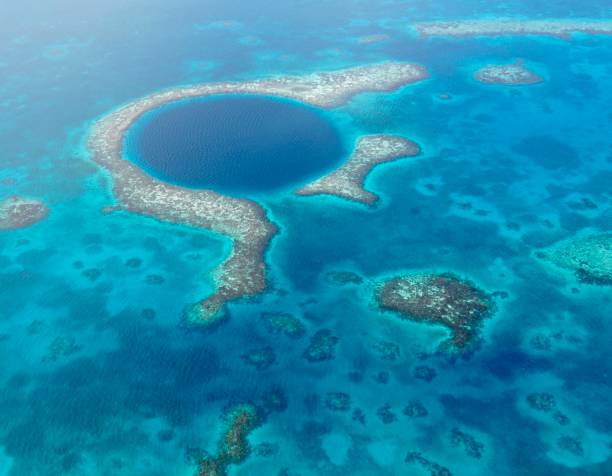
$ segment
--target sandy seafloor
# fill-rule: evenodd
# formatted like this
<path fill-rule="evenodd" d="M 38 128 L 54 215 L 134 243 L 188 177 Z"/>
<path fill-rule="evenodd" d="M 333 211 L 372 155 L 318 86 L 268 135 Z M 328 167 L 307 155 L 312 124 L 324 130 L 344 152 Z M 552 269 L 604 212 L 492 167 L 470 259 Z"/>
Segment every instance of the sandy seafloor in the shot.
<path fill-rule="evenodd" d="M 203 2 L 113 2 L 11 2 L 3 7 L 0 32 L 0 178 L 16 178 L 16 185 L 0 185 L 0 198 L 16 193 L 43 198 L 52 209 L 50 218 L 32 228 L 0 235 L 0 476 L 78 475 L 194 475 L 197 470 L 189 456 L 199 449 L 213 451 L 221 428 L 219 416 L 227 403 L 258 399 L 272 387 L 283 390 L 289 405 L 253 433 L 250 442 L 278 445 L 275 456 L 251 455 L 243 465 L 229 469 L 232 475 L 275 475 L 287 467 L 290 475 L 428 475 L 424 468 L 403 462 L 408 451 L 417 451 L 459 476 L 612 475 L 611 288 L 577 283 L 569 273 L 546 266 L 534 257 L 535 250 L 584 231 L 612 229 L 612 38 L 577 36 L 571 41 L 548 38 L 419 39 L 409 30 L 409 21 L 488 16 L 612 18 L 609 1 L 511 2 L 456 1 L 374 2 Z M 399 133 L 420 143 L 423 157 L 381 167 L 366 182 L 383 197 L 374 210 L 330 197 L 296 197 L 284 191 L 258 198 L 281 229 L 266 257 L 272 286 L 259 300 L 231 305 L 231 320 L 211 333 L 182 325 L 181 308 L 212 290 L 211 271 L 229 252 L 230 243 L 212 234 L 125 213 L 102 215 L 99 208 L 112 202 L 107 177 L 89 159 L 82 143 L 92 120 L 124 102 L 176 84 L 254 78 L 275 74 L 297 74 L 385 60 L 419 61 L 431 70 L 432 79 L 391 94 L 363 94 L 332 113 L 348 142 L 365 133 Z M 371 279 L 422 269 L 452 271 L 474 280 L 487 291 L 505 291 L 509 297 L 497 299 L 498 311 L 485 325 L 482 346 L 468 359 L 451 360 L 433 354 L 445 334 L 441 329 L 405 322 L 376 310 L 372 303 Z M 489 86 L 472 81 L 472 72 L 482 64 L 524 58 L 547 82 L 521 89 Z M 291 312 L 305 323 L 308 335 L 297 341 L 266 333 L 258 317 L 265 311 Z M 300 357 L 312 334 L 325 327 L 339 338 L 334 360 L 313 364 Z M 327 392 L 345 391 L 366 415 L 366 426 L 351 420 L 351 413 L 331 412 L 322 404 Z M 571 422 L 566 425 L 526 407 L 527 394 L 548 391 Z M 240 357 L 248 348 L 273 347 L 277 363 L 262 372 L 244 364 Z M 480 459 L 451 444 L 452 428 L 468 433 L 485 446 Z M 331 284 L 324 275 L 335 269 L 356 271 L 367 280 L 362 286 Z M 371 347 L 380 340 L 396 342 L 402 351 L 395 363 L 383 360 Z M 401 413 L 408 401 L 422 402 L 430 415 L 413 421 Z M 438 373 L 430 383 L 413 377 L 415 365 L 428 365 Z M 582 444 L 582 456 L 560 448 L 558 441 L 567 436 Z M 398 420 L 384 425 L 375 412 L 388 403 Z M 382 33 L 390 40 L 362 46 L 357 37 Z M 542 351 L 530 344 L 537 335 L 547 336 L 552 345 Z M 571 204 L 588 197 L 597 208 L 579 209 Z M 372 378 L 382 370 L 389 373 L 386 385 Z M 140 268 L 125 266 L 130 257 L 142 260 Z"/>

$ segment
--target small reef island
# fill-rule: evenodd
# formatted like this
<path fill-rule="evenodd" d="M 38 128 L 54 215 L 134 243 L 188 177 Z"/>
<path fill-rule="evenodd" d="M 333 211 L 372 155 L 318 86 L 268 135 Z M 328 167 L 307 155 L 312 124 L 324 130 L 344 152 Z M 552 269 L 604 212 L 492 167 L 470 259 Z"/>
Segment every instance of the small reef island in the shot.
<path fill-rule="evenodd" d="M 474 78 L 478 81 L 487 84 L 493 84 L 513 86 L 528 85 L 540 83 L 544 81 L 542 77 L 536 74 L 525 67 L 523 60 L 518 60 L 512 64 L 488 65 L 480 69 L 475 73 Z"/>
<path fill-rule="evenodd" d="M 384 310 L 395 312 L 401 317 L 417 322 L 445 326 L 450 332 L 452 337 L 441 346 L 446 350 L 455 351 L 466 351 L 476 343 L 484 320 L 495 312 L 495 305 L 490 296 L 470 282 L 450 273 L 437 274 L 423 273 L 392 278 L 379 285 L 375 296 L 379 306 Z"/>
<path fill-rule="evenodd" d="M 456 37 L 471 36 L 535 35 L 544 36 L 552 36 L 564 39 L 570 39 L 572 34 L 607 35 L 612 34 L 612 20 L 596 20 L 592 19 L 572 20 L 556 19 L 530 20 L 510 18 L 500 18 L 498 19 L 481 19 L 448 21 L 420 22 L 413 25 L 417 32 L 422 36 L 452 36 Z"/>
<path fill-rule="evenodd" d="M 299 195 L 310 195 L 327 194 L 371 205 L 378 201 L 378 196 L 364 188 L 364 180 L 373 168 L 379 164 L 417 155 L 420 153 L 420 147 L 415 143 L 402 137 L 381 135 L 367 136 L 360 139 L 351 157 L 341 167 L 329 174 L 314 181 L 299 189 L 295 193 Z"/>
<path fill-rule="evenodd" d="M 538 253 L 539 257 L 549 261 L 560 268 L 573 272 L 578 281 L 587 284 L 612 286 L 612 232 L 606 233 L 597 233 L 565 240 L 554 245 L 547 251 Z"/>
<path fill-rule="evenodd" d="M 16 196 L 12 196 L 0 201 L 0 230 L 12 230 L 24 228 L 31 226 L 45 219 L 49 213 L 49 208 L 42 202 L 38 200 Z"/>
<path fill-rule="evenodd" d="M 229 237 L 234 242 L 231 256 L 215 272 L 216 290 L 212 295 L 188 307 L 184 316 L 190 322 L 212 325 L 225 318 L 225 305 L 228 301 L 262 292 L 266 285 L 264 254 L 272 237 L 277 233 L 277 227 L 268 218 L 263 208 L 252 200 L 232 197 L 212 190 L 186 188 L 156 179 L 125 158 L 124 149 L 125 136 L 133 124 L 147 112 L 176 101 L 222 94 L 257 94 L 291 99 L 322 108 L 332 108 L 341 105 L 355 95 L 364 92 L 382 92 L 395 90 L 402 86 L 423 80 L 429 75 L 423 66 L 408 63 L 387 62 L 335 71 L 243 82 L 216 83 L 179 87 L 149 95 L 121 107 L 102 117 L 92 125 L 88 142 L 93 160 L 111 174 L 113 185 L 113 192 L 118 208 L 169 222 L 203 228 Z M 400 148 L 402 156 L 414 150 L 405 143 L 380 137 L 359 153 L 360 161 L 369 162 L 365 154 L 373 156 L 375 162 L 390 154 L 390 143 Z"/>

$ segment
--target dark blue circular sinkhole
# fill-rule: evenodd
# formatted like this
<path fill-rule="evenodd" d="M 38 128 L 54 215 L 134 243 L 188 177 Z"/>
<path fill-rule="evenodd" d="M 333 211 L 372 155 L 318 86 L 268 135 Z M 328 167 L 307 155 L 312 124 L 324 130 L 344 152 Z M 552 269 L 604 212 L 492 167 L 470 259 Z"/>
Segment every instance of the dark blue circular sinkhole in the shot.
<path fill-rule="evenodd" d="M 346 155 L 338 132 L 321 111 L 297 102 L 274 97 L 245 95 L 221 95 L 172 103 L 147 113 L 129 130 L 125 145 L 128 158 L 155 177 L 170 183 L 191 188 L 204 188 L 237 195 L 275 190 L 316 178 L 337 164 Z"/>

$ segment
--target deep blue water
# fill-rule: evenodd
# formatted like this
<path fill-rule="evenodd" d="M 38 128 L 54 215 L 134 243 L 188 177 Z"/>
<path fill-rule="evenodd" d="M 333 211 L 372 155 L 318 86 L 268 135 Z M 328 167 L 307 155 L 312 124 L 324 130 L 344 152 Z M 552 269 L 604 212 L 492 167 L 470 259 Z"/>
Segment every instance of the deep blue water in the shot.
<path fill-rule="evenodd" d="M 278 449 L 272 457 L 254 453 L 229 476 L 360 476 L 431 475 L 404 461 L 408 451 L 417 451 L 459 476 L 608 476 L 612 475 L 611 288 L 584 284 L 534 258 L 539 249 L 582 232 L 612 230 L 612 69 L 612 38 L 579 36 L 570 41 L 545 38 L 419 39 L 408 30 L 410 21 L 488 16 L 559 17 L 611 17 L 611 2 L 591 0 L 489 2 L 464 0 L 285 2 L 133 0 L 100 2 L 23 0 L 4 4 L 0 21 L 0 178 L 14 178 L 15 185 L 0 183 L 0 199 L 16 192 L 44 199 L 52 209 L 48 219 L 32 228 L 0 235 L 0 476 L 195 476 L 194 454 L 216 450 L 223 408 L 238 401 L 260 402 L 272 388 L 286 395 L 287 409 L 273 414 L 250 437 L 253 446 L 268 442 Z M 422 157 L 383 166 L 368 179 L 368 186 L 382 196 L 374 210 L 328 197 L 294 197 L 284 188 L 257 196 L 281 229 L 266 256 L 271 288 L 259 298 L 230 305 L 230 320 L 210 333 L 183 326 L 182 308 L 212 290 L 214 268 L 230 253 L 230 244 L 220 236 L 128 213 L 100 214 L 101 207 L 114 203 L 108 176 L 92 163 L 82 144 L 93 119 L 130 100 L 176 85 L 212 81 L 234 81 L 339 68 L 390 59 L 423 63 L 431 72 L 430 80 L 393 93 L 364 94 L 329 115 L 346 149 L 360 134 L 401 133 L 423 147 Z M 385 275 L 433 269 L 463 274 L 490 291 L 505 291 L 495 315 L 484 325 L 482 346 L 468 359 L 450 360 L 434 353 L 445 332 L 380 313 L 372 304 L 372 282 Z M 474 69 L 487 62 L 510 62 L 521 57 L 547 79 L 542 85 L 525 88 L 492 88 L 472 81 Z M 259 316 L 271 311 L 290 312 L 303 322 L 307 334 L 297 341 L 268 333 Z M 325 328 L 339 339 L 333 360 L 311 364 L 301 357 L 312 335 Z M 549 392 L 570 421 L 563 426 L 550 415 L 527 409 L 524 398 L 532 392 Z M 348 392 L 353 406 L 364 411 L 365 424 L 353 420 L 350 412 L 331 412 L 324 404 L 327 392 Z M 453 428 L 469 433 L 485 447 L 479 460 L 449 441 Z M 264 371 L 244 363 L 244 352 L 270 346 L 277 361 Z M 325 276 L 332 269 L 352 270 L 364 276 L 364 286 L 338 286 Z M 381 340 L 396 343 L 400 350 L 396 361 L 383 360 L 373 346 Z M 421 402 L 429 414 L 412 420 L 401 412 L 409 401 Z M 431 383 L 414 378 L 413 369 L 424 364 L 437 371 Z M 389 34 L 388 42 L 360 45 L 360 35 Z M 568 436 L 583 447 L 581 457 L 559 446 Z M 398 419 L 385 425 L 376 414 L 386 404 Z M 586 197 L 597 207 L 586 209 L 574 206 Z"/>
<path fill-rule="evenodd" d="M 177 184 L 194 188 L 206 188 L 239 195 L 278 189 L 320 176 L 344 158 L 345 151 L 338 131 L 322 112 L 296 102 L 267 97 L 243 95 L 239 96 L 217 96 L 171 104 L 149 113 L 136 124 L 127 139 L 127 154 L 133 161 L 158 178 Z"/>

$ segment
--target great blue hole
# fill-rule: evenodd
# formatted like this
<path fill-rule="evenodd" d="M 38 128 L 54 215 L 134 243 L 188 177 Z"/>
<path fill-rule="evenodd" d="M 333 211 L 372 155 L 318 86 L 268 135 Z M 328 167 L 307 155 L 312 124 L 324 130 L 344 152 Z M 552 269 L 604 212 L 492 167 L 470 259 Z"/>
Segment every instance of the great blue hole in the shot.
<path fill-rule="evenodd" d="M 274 97 L 250 95 L 220 95 L 171 103 L 148 112 L 136 122 L 127 134 L 125 143 L 127 158 L 156 178 L 169 183 L 190 188 L 208 189 L 239 196 L 279 190 L 314 179 L 335 167 L 346 154 L 338 131 L 329 119 L 326 112 L 294 101 Z"/>

